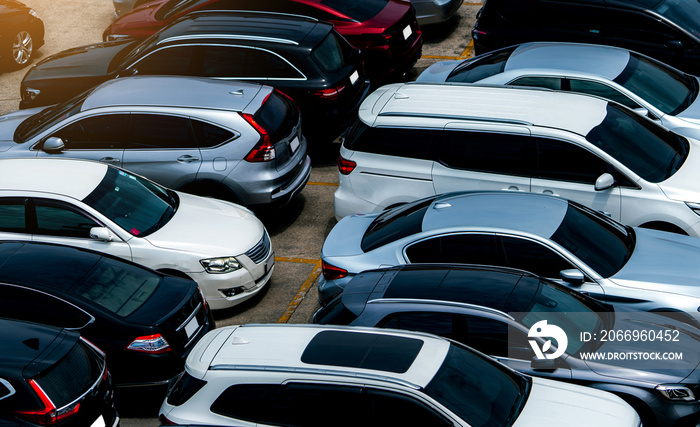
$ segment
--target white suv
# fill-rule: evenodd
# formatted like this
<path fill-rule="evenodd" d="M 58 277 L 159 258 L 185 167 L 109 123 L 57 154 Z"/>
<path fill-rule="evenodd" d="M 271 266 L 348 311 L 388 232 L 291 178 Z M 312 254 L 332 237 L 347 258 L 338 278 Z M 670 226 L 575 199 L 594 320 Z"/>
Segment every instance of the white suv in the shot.
<path fill-rule="evenodd" d="M 616 103 L 592 96 L 535 89 L 406 83 L 384 86 L 373 93 L 361 105 L 358 122 L 347 132 L 339 157 L 340 185 L 335 194 L 335 214 L 338 219 L 353 213 L 377 211 L 430 195 L 463 190 L 505 190 L 555 194 L 601 211 L 627 224 L 700 236 L 700 146 L 698 141 L 680 136 Z"/>
<path fill-rule="evenodd" d="M 298 427 L 403 426 L 440 427 L 469 426 L 539 426 L 543 425 L 636 427 L 640 425 L 639 417 L 630 406 L 617 396 L 595 389 L 523 375 L 468 347 L 433 335 L 383 329 L 276 324 L 235 326 L 218 329 L 207 334 L 197 343 L 188 357 L 185 371 L 171 386 L 160 410 L 161 425 L 293 426 Z"/>

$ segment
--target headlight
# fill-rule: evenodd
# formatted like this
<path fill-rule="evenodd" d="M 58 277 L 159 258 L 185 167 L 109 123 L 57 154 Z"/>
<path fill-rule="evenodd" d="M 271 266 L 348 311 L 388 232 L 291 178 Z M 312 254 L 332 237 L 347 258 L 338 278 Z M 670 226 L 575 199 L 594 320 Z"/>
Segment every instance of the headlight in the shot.
<path fill-rule="evenodd" d="M 22 95 L 22 100 L 26 101 L 30 101 L 34 99 L 40 94 L 40 90 L 36 89 L 28 88 L 23 88 L 21 95 Z"/>
<path fill-rule="evenodd" d="M 235 257 L 222 257 L 220 258 L 215 258 L 200 260 L 201 265 L 203 266 L 208 273 L 226 273 L 234 271 L 240 269 L 241 267 L 240 263 L 236 259 Z"/>
<path fill-rule="evenodd" d="M 37 13 L 34 9 L 30 9 L 28 13 L 32 16 L 38 19 L 39 18 Z"/>
<path fill-rule="evenodd" d="M 666 398 L 673 401 L 695 401 L 696 397 L 691 389 L 685 386 L 678 384 L 668 384 L 664 385 L 660 385 L 656 386 L 656 390 L 662 395 Z"/>
<path fill-rule="evenodd" d="M 685 202 L 686 205 L 691 209 L 698 215 L 700 215 L 700 203 Z"/>

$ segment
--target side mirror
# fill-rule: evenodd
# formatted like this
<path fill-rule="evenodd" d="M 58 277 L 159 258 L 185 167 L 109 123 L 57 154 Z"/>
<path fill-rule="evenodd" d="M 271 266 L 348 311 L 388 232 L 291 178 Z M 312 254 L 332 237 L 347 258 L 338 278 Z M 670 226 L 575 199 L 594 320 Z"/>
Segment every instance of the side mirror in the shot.
<path fill-rule="evenodd" d="M 557 369 L 556 359 L 543 359 L 533 358 L 531 361 L 531 368 L 534 370 L 543 370 L 552 371 Z"/>
<path fill-rule="evenodd" d="M 563 281 L 567 283 L 576 286 L 581 286 L 584 282 L 585 278 L 584 274 L 580 271 L 576 269 L 568 269 L 560 271 L 560 277 Z"/>
<path fill-rule="evenodd" d="M 608 189 L 612 187 L 615 183 L 614 177 L 609 173 L 605 173 L 600 176 L 597 179 L 594 187 L 595 191 L 603 191 Z"/>
<path fill-rule="evenodd" d="M 90 229 L 90 237 L 93 239 L 105 242 L 109 242 L 113 241 L 114 237 L 108 229 L 104 227 L 94 227 Z"/>
<path fill-rule="evenodd" d="M 640 108 L 635 108 L 631 110 L 642 116 L 648 117 L 649 115 L 649 111 L 646 109 L 642 107 L 638 107 Z"/>
<path fill-rule="evenodd" d="M 43 143 L 42 150 L 48 153 L 59 153 L 66 147 L 62 139 L 58 137 L 50 137 Z"/>

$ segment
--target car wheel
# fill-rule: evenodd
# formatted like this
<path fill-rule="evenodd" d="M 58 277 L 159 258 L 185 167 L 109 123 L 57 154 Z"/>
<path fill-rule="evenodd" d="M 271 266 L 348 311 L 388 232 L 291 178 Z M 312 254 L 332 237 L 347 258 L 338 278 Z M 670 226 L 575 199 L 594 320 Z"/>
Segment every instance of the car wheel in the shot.
<path fill-rule="evenodd" d="M 11 40 L 10 51 L 10 62 L 12 66 L 20 67 L 26 65 L 30 60 L 33 53 L 33 40 L 31 34 L 25 30 L 20 30 L 15 33 Z"/>

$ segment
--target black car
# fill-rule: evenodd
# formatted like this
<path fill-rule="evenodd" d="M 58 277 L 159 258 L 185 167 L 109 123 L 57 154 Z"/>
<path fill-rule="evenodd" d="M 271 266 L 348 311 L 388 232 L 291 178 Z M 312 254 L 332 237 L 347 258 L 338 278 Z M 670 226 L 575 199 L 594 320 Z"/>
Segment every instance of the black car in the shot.
<path fill-rule="evenodd" d="M 645 54 L 692 74 L 700 74 L 700 3 L 696 0 L 487 0 L 477 16 L 477 22 L 472 32 L 476 55 L 518 43 L 534 41 L 559 41 L 604 44 L 622 47 Z"/>
<path fill-rule="evenodd" d="M 106 80 L 138 74 L 185 75 L 249 81 L 274 86 L 293 99 L 300 107 L 306 139 L 335 138 L 352 119 L 370 87 L 364 78 L 362 59 L 359 49 L 354 48 L 327 23 L 310 18 L 272 13 L 238 12 L 219 12 L 194 13 L 187 15 L 141 42 L 130 39 L 102 43 L 66 50 L 43 60 L 31 68 L 22 81 L 20 109 L 46 105 L 63 101 Z"/>
<path fill-rule="evenodd" d="M 119 418 L 114 406 L 114 391 L 105 360 L 105 355 L 99 348 L 80 337 L 79 333 L 45 325 L 4 319 L 0 319 L 0 425 L 21 427 L 59 425 L 63 427 L 98 425 L 112 427 L 119 425 Z"/>
<path fill-rule="evenodd" d="M 127 261 L 88 250 L 58 245 L 26 242 L 1 242 L 0 248 L 0 317 L 30 321 L 76 330 L 106 353 L 116 386 L 165 384 L 183 369 L 185 360 L 195 342 L 215 326 L 210 311 L 196 283 L 190 280 L 165 275 Z"/>
<path fill-rule="evenodd" d="M 0 60 L 10 68 L 20 67 L 28 64 L 35 50 L 39 49 L 44 43 L 44 23 L 38 16 L 35 10 L 16 0 L 0 0 Z"/>
<path fill-rule="evenodd" d="M 414 264 L 385 269 L 366 271 L 353 278 L 339 296 L 315 314 L 314 323 L 406 329 L 430 333 L 453 339 L 495 357 L 512 368 L 531 375 L 556 379 L 587 385 L 615 393 L 632 405 L 642 417 L 644 426 L 695 426 L 700 420 L 700 370 L 696 369 L 700 360 L 700 330 L 660 314 L 630 311 L 614 311 L 610 307 L 555 283 L 523 271 L 500 267 L 433 265 Z M 541 325 L 543 319 L 563 329 L 568 339 L 565 353 L 558 358 L 537 360 L 530 340 L 538 340 L 540 348 L 546 348 L 543 335 L 533 335 L 532 330 Z M 680 352 L 684 358 L 680 361 L 654 360 L 642 361 L 644 353 Z M 638 354 L 639 359 L 602 360 L 588 354 Z M 649 331 L 655 331 L 654 339 L 649 339 Z"/>

